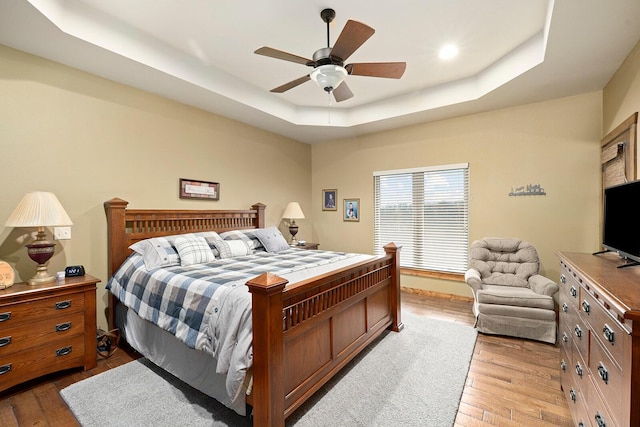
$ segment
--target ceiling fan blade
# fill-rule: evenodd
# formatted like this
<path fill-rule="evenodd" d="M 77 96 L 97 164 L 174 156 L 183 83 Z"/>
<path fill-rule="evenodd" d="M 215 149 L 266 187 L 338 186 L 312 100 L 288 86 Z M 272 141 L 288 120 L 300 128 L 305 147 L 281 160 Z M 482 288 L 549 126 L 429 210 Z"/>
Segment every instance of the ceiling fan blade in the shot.
<path fill-rule="evenodd" d="M 332 91 L 333 95 L 337 102 L 340 102 L 348 99 L 353 97 L 354 96 L 350 89 L 347 85 L 346 82 L 342 82 L 337 88 Z"/>
<path fill-rule="evenodd" d="M 262 55 L 274 58 L 306 65 L 314 62 L 309 59 L 305 58 L 285 52 L 268 47 L 262 47 L 253 52 L 256 54 Z"/>
<path fill-rule="evenodd" d="M 306 81 L 310 80 L 310 75 L 306 75 L 304 76 L 273 89 L 269 92 L 280 93 L 282 93 L 299 85 L 306 82 Z"/>
<path fill-rule="evenodd" d="M 354 75 L 374 77 L 391 78 L 398 79 L 402 77 L 406 68 L 406 62 L 387 62 L 385 63 L 359 63 L 349 64 L 345 67 L 350 75 Z"/>
<path fill-rule="evenodd" d="M 352 20 L 348 20 L 346 24 L 334 45 L 331 51 L 331 55 L 340 58 L 343 62 L 352 54 L 367 40 L 374 34 L 375 30 L 372 28 L 360 22 Z"/>

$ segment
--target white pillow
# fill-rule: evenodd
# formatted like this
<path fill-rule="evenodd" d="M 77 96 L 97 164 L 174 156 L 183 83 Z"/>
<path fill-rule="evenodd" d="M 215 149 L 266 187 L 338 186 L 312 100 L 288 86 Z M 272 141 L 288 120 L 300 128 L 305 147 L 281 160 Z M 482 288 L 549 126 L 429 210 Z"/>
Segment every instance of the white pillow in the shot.
<path fill-rule="evenodd" d="M 278 252 L 290 249 L 290 246 L 280 231 L 275 227 L 269 227 L 264 229 L 259 229 L 253 230 L 253 232 L 263 245 L 267 252 Z"/>
<path fill-rule="evenodd" d="M 231 240 L 226 242 L 230 249 L 232 257 L 250 255 L 252 252 L 252 250 L 247 242 L 242 240 Z"/>
<path fill-rule="evenodd" d="M 143 256 L 145 267 L 149 270 L 160 267 L 180 265 L 180 260 L 178 252 L 173 246 L 171 240 L 165 237 L 157 237 L 143 240 L 132 244 L 129 248 Z"/>
<path fill-rule="evenodd" d="M 206 263 L 214 261 L 215 257 L 205 238 L 193 235 L 186 235 L 176 238 L 175 245 L 180 257 L 180 264 L 183 266 L 187 266 L 197 264 Z"/>
<path fill-rule="evenodd" d="M 220 254 L 220 258 L 224 259 L 239 256 L 243 256 L 252 254 L 252 250 L 246 242 L 242 240 L 220 240 L 216 242 L 216 246 Z"/>

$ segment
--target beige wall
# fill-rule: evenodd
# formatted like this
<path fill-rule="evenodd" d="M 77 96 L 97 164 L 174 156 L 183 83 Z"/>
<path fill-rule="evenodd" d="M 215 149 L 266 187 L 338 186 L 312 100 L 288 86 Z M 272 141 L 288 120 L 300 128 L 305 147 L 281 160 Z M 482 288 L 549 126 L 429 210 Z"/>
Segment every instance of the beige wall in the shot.
<path fill-rule="evenodd" d="M 559 275 L 555 251 L 598 251 L 599 233 L 599 141 L 601 137 L 601 91 L 583 95 L 414 126 L 392 131 L 320 144 L 312 147 L 312 185 L 314 226 L 322 248 L 372 253 L 373 247 L 373 171 L 469 162 L 470 166 L 470 240 L 486 236 L 518 237 L 533 243 L 540 252 L 543 272 L 556 279 Z M 402 276 L 404 286 L 470 296 L 468 288 L 461 282 Z M 361 198 L 361 222 L 343 222 L 342 202 L 343 198 Z M 512 187 L 538 183 L 546 190 L 547 196 L 508 197 Z M 321 189 L 338 189 L 339 212 L 321 211 Z"/>
<path fill-rule="evenodd" d="M 603 91 L 603 123 L 604 135 L 609 133 L 630 116 L 640 110 L 640 41 L 630 53 L 623 63 L 605 87 Z M 640 151 L 636 145 L 636 180 L 640 175 L 638 169 L 640 165 Z"/>
<path fill-rule="evenodd" d="M 6 228 L 4 223 L 25 193 L 32 191 L 51 191 L 55 193 L 74 222 L 71 241 L 60 241 L 49 267 L 50 271 L 59 271 L 67 265 L 83 264 L 89 274 L 101 279 L 98 289 L 99 324 L 104 326 L 105 286 L 107 280 L 106 223 L 103 202 L 114 197 L 125 199 L 135 208 L 166 208 L 245 209 L 255 202 L 266 203 L 267 225 L 279 225 L 286 232 L 281 216 L 288 201 L 298 200 L 305 212 L 311 212 L 309 189 L 311 185 L 311 146 L 230 120 L 9 48 L 0 45 L 0 143 L 2 195 L 0 199 L 0 258 L 13 265 L 20 280 L 26 280 L 33 275 L 35 265 L 26 255 L 23 236 L 36 230 Z M 221 196 L 219 202 L 182 200 L 178 198 L 179 177 L 220 182 Z M 309 220 L 300 220 L 300 238 L 311 240 Z"/>
<path fill-rule="evenodd" d="M 630 116 L 640 110 L 640 41 L 632 50 L 621 66 L 614 75 L 605 87 L 603 91 L 603 135 L 606 135 Z"/>

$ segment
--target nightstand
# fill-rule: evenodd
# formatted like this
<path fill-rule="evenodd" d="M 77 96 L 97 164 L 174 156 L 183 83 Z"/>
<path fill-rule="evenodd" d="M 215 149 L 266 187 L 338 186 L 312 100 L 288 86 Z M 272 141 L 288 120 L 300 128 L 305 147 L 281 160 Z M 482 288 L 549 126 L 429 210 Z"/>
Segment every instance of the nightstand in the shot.
<path fill-rule="evenodd" d="M 76 367 L 82 367 L 86 370 L 97 366 L 96 334 L 96 285 L 100 280 L 88 275 L 66 278 L 62 281 L 35 285 L 19 283 L 0 291 L 0 392 L 22 382 L 47 374 Z"/>
<path fill-rule="evenodd" d="M 307 242 L 306 241 L 305 245 L 296 245 L 292 246 L 292 247 L 300 249 L 313 250 L 317 250 L 319 246 L 319 243 Z"/>

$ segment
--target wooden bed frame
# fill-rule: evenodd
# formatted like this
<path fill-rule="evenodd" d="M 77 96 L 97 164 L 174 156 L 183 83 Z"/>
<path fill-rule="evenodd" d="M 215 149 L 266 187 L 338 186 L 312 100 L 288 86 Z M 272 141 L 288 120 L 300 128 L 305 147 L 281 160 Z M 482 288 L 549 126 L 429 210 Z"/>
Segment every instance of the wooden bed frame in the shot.
<path fill-rule="evenodd" d="M 394 243 L 384 246 L 386 255 L 288 286 L 286 279 L 267 273 L 246 282 L 252 297 L 253 339 L 253 389 L 246 402 L 253 407 L 253 426 L 284 426 L 285 419 L 354 357 L 387 329 L 398 332 L 402 329 L 400 302 L 400 270 L 398 249 Z M 264 205 L 255 203 L 250 210 L 153 210 L 127 209 L 128 202 L 115 198 L 104 203 L 108 222 L 108 272 L 111 277 L 131 252 L 129 245 L 147 238 L 212 230 L 219 232 L 237 229 L 265 228 Z M 115 297 L 109 293 L 108 320 L 111 328 L 114 324 Z"/>

